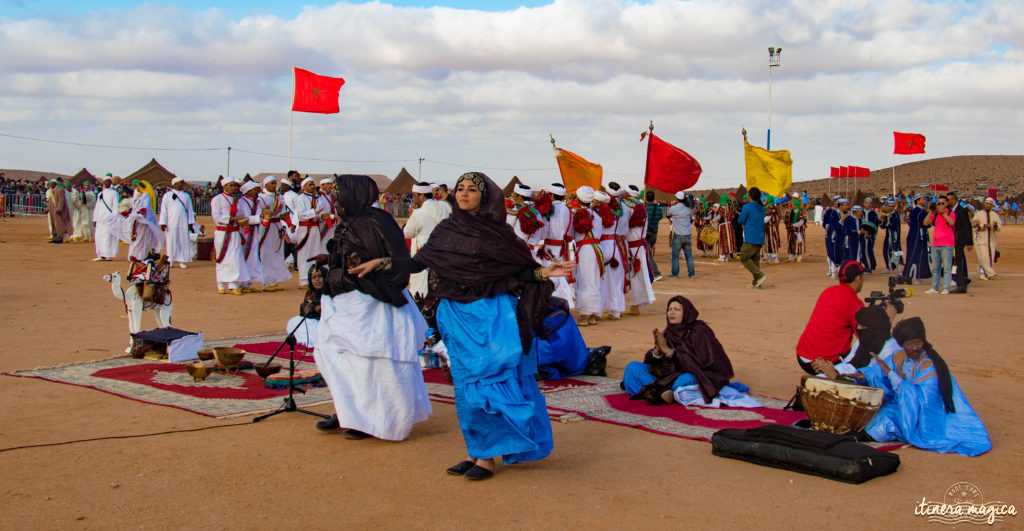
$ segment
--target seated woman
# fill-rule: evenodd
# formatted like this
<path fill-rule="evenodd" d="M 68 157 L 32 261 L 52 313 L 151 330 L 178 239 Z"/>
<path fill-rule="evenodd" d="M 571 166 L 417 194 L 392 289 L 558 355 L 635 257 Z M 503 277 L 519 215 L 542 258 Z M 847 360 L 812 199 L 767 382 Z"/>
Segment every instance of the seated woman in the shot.
<path fill-rule="evenodd" d="M 533 337 L 531 349 L 537 358 L 538 376 L 546 380 L 559 380 L 564 377 L 581 375 L 589 362 L 590 352 L 586 345 L 577 325 L 570 312 L 568 305 L 563 299 L 552 296 L 541 329 L 541 333 Z"/>
<path fill-rule="evenodd" d="M 664 331 L 653 330 L 655 346 L 645 354 L 644 362 L 630 362 L 625 369 L 622 386 L 632 399 L 643 399 L 654 405 L 677 402 L 685 391 L 699 391 L 701 403 L 718 405 L 714 401 L 727 385 L 734 372 L 729 359 L 714 333 L 706 323 L 697 319 L 699 313 L 690 301 L 678 294 L 669 300 L 666 313 L 667 325 Z M 761 404 L 755 402 L 749 407 L 756 407 Z M 731 396 L 734 390 L 730 387 L 728 392 Z"/>
<path fill-rule="evenodd" d="M 300 306 L 299 314 L 289 320 L 286 329 L 290 333 L 293 329 L 297 343 L 307 347 L 316 347 L 317 329 L 321 312 L 321 298 L 325 291 L 326 267 L 314 264 L 309 268 L 307 277 L 309 280 L 308 289 Z M 306 321 L 301 322 L 304 316 Z"/>
<path fill-rule="evenodd" d="M 946 364 L 926 338 L 924 324 L 918 316 L 900 321 L 893 329 L 893 337 L 901 348 L 886 359 L 872 353 L 873 362 L 854 373 L 842 375 L 855 381 L 886 391 L 882 406 L 864 430 L 865 434 L 878 442 L 902 441 L 922 449 L 945 453 L 954 452 L 969 456 L 976 456 L 988 452 L 992 446 L 986 429 L 950 373 Z M 833 366 L 826 364 L 821 367 L 829 378 L 835 379 L 841 375 Z"/>

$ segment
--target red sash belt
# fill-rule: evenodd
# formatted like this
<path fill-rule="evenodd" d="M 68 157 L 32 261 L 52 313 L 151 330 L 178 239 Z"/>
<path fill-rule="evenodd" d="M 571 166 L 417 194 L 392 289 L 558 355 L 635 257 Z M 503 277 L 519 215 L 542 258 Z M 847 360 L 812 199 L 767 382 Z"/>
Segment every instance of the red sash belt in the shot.
<path fill-rule="evenodd" d="M 563 240 L 559 240 L 547 239 L 543 241 L 545 245 L 555 246 L 562 247 L 566 244 Z"/>
<path fill-rule="evenodd" d="M 640 239 L 636 240 L 628 241 L 628 247 L 631 248 L 639 248 L 644 246 L 644 239 Z"/>
<path fill-rule="evenodd" d="M 299 226 L 306 227 L 315 227 L 319 225 L 319 222 L 315 220 L 311 221 L 301 221 L 299 222 Z"/>
<path fill-rule="evenodd" d="M 217 226 L 216 229 L 217 231 L 228 232 L 237 232 L 240 228 L 236 226 Z"/>
<path fill-rule="evenodd" d="M 598 239 L 594 238 L 586 238 L 588 239 L 579 240 L 578 245 L 582 246 L 583 245 L 593 244 L 597 245 L 601 242 Z"/>
<path fill-rule="evenodd" d="M 265 226 L 269 226 L 270 223 L 276 223 L 281 221 L 281 218 L 271 218 L 268 220 L 261 223 Z"/>
<path fill-rule="evenodd" d="M 614 240 L 618 237 L 614 234 L 605 234 L 601 236 L 601 241 L 605 241 Z"/>

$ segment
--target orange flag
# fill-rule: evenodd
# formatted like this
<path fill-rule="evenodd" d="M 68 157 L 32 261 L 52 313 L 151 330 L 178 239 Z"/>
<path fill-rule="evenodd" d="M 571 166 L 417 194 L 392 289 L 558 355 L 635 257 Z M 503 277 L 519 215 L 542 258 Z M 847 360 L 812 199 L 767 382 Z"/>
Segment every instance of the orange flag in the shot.
<path fill-rule="evenodd" d="M 562 178 L 563 183 L 568 193 L 573 193 L 581 186 L 590 186 L 596 190 L 601 188 L 603 173 L 602 166 L 590 162 L 570 151 L 555 147 L 554 149 L 556 158 Z"/>

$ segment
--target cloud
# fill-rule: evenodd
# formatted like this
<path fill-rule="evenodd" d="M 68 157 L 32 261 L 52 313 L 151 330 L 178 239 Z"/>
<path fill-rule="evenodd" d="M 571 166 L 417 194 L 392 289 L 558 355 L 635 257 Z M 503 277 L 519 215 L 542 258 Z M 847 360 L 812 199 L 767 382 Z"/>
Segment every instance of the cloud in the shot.
<path fill-rule="evenodd" d="M 234 19 L 226 9 L 191 10 L 177 5 L 145 4 L 127 11 L 99 10 L 80 16 L 0 20 L 0 120 L 4 132 L 118 145 L 228 146 L 275 153 L 286 152 L 292 65 L 346 78 L 339 116 L 295 115 L 294 152 L 299 156 L 351 160 L 400 160 L 385 164 L 300 161 L 309 168 L 391 173 L 425 155 L 425 170 L 457 171 L 435 161 L 501 168 L 498 180 L 513 173 L 550 182 L 554 164 L 546 135 L 604 165 L 607 173 L 642 178 L 643 151 L 637 135 L 653 119 L 660 135 L 699 157 L 708 183 L 723 186 L 743 179 L 739 132 L 744 125 L 758 144 L 767 124 L 767 45 L 783 46 L 782 66 L 773 72 L 773 146 L 793 150 L 797 178 L 809 178 L 835 158 L 857 158 L 863 166 L 888 166 L 892 129 L 927 132 L 932 156 L 997 149 L 1017 153 L 1021 134 L 1018 87 L 1024 84 L 1024 5 L 1011 1 L 960 2 L 796 0 L 770 2 L 558 0 L 548 5 L 500 12 L 394 6 L 379 2 L 309 6 L 290 19 L 264 13 Z M 70 148 L 57 154 L 60 165 L 106 164 L 119 153 Z M 193 158 L 167 154 L 194 176 L 222 173 L 220 160 L 204 154 Z M 280 160 L 240 153 L 231 166 L 255 172 Z M 54 160 L 53 148 L 17 144 L 41 162 Z"/>

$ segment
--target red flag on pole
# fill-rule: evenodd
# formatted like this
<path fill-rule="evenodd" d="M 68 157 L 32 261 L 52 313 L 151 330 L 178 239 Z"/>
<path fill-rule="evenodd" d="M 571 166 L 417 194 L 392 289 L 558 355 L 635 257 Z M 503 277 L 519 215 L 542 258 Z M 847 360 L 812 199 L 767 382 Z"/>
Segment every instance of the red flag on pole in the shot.
<path fill-rule="evenodd" d="M 847 166 L 841 166 L 839 169 L 840 171 L 838 176 L 842 178 L 849 177 L 849 167 Z"/>
<path fill-rule="evenodd" d="M 644 184 L 670 194 L 691 188 L 697 181 L 702 172 L 702 168 L 694 158 L 684 151 L 668 143 L 651 133 L 649 137 L 648 144 L 645 179 Z"/>
<path fill-rule="evenodd" d="M 292 111 L 330 114 L 340 112 L 338 100 L 340 89 L 345 82 L 344 79 L 318 75 L 296 67 L 294 71 L 294 91 Z"/>
<path fill-rule="evenodd" d="M 949 186 L 938 184 L 933 184 L 929 186 L 932 191 L 949 191 Z"/>
<path fill-rule="evenodd" d="M 854 176 L 858 178 L 866 178 L 870 177 L 870 169 L 862 167 L 856 167 L 856 172 Z"/>
<path fill-rule="evenodd" d="M 920 134 L 894 132 L 894 154 L 900 154 L 904 155 L 913 154 L 925 153 L 925 143 L 926 139 L 924 135 Z"/>
<path fill-rule="evenodd" d="M 830 178 L 836 178 L 840 177 L 840 168 L 838 167 L 830 167 Z"/>

